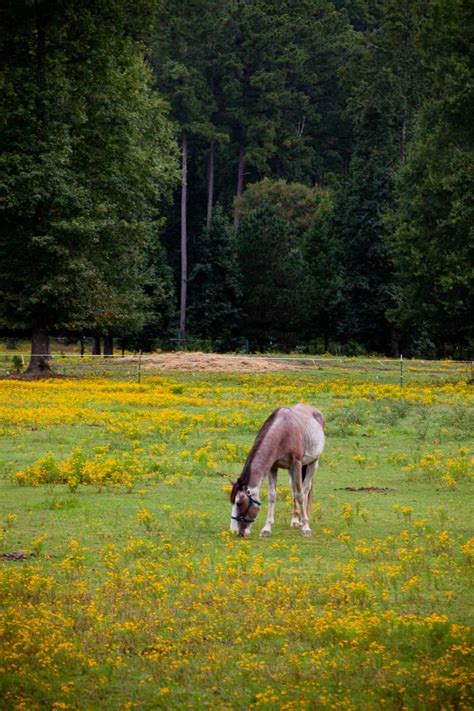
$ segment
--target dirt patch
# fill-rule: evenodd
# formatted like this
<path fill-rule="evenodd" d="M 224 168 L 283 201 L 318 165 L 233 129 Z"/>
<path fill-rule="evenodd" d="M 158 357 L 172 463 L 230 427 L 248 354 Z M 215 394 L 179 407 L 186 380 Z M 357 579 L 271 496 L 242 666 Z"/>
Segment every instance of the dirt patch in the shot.
<path fill-rule="evenodd" d="M 342 491 L 358 492 L 377 493 L 388 493 L 396 490 L 386 487 L 361 487 L 357 488 L 353 487 L 344 487 L 335 490 Z"/>
<path fill-rule="evenodd" d="M 0 560 L 15 561 L 30 559 L 36 557 L 36 554 L 33 552 L 31 553 L 27 553 L 23 551 L 17 551 L 19 552 L 0 553 Z"/>
<path fill-rule="evenodd" d="M 210 354 L 199 352 L 176 352 L 141 356 L 141 367 L 145 370 L 173 370 L 191 372 L 195 371 L 204 372 L 272 372 L 301 370 L 305 365 L 300 362 L 293 363 L 257 356 Z M 137 357 L 123 358 L 124 361 L 137 362 Z"/>

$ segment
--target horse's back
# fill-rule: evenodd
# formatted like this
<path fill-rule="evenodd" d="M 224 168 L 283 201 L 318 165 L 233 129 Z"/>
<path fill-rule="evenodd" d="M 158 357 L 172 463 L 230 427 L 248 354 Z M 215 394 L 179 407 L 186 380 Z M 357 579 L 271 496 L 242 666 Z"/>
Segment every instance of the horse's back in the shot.
<path fill-rule="evenodd" d="M 325 443 L 324 426 L 324 418 L 321 412 L 315 408 L 305 403 L 299 403 L 290 409 L 297 420 L 302 430 L 304 446 L 304 464 L 319 458 L 324 448 Z"/>
<path fill-rule="evenodd" d="M 314 420 L 318 423 L 320 427 L 324 430 L 325 424 L 324 418 L 321 412 L 317 409 L 305 403 L 299 403 L 289 409 L 298 416 L 310 420 L 308 421 Z"/>

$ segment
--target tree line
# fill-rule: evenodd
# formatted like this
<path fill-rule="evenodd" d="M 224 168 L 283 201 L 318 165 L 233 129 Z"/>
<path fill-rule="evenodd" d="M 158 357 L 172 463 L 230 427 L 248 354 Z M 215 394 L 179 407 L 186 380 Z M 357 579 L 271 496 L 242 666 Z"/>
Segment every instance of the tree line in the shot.
<path fill-rule="evenodd" d="M 472 231 L 472 74 L 471 61 L 472 5 L 466 0 L 205 0 L 139 0 L 131 4 L 123 0 L 6 0 L 0 11 L 4 30 L 0 43 L 2 85 L 0 202 L 0 327 L 7 333 L 32 333 L 33 367 L 45 367 L 49 333 L 162 339 L 199 339 L 217 350 L 234 349 L 245 338 L 252 349 L 342 349 L 349 354 L 368 351 L 422 355 L 464 355 L 472 345 L 473 244 Z"/>

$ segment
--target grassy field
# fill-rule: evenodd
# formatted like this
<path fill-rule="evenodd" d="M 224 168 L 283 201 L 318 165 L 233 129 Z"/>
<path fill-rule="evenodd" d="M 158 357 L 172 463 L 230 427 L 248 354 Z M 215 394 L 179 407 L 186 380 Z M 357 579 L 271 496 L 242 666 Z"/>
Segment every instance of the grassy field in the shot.
<path fill-rule="evenodd" d="M 411 379 L 401 390 L 392 370 L 387 373 L 374 361 L 352 361 L 342 366 L 279 374 L 149 374 L 137 385 L 117 365 L 109 378 L 55 379 L 38 382 L 0 380 L 0 595 L 1 614 L 0 707 L 8 709 L 199 709 L 472 709 L 472 652 L 470 574 L 474 553 L 471 522 L 473 397 L 462 370 L 413 362 Z M 258 428 L 274 407 L 304 400 L 320 408 L 327 418 L 327 446 L 315 485 L 310 540 L 290 528 L 290 498 L 286 472 L 281 472 L 274 533 L 267 539 L 259 539 L 263 511 L 249 540 L 236 539 L 229 534 L 228 478 L 238 475 Z"/>

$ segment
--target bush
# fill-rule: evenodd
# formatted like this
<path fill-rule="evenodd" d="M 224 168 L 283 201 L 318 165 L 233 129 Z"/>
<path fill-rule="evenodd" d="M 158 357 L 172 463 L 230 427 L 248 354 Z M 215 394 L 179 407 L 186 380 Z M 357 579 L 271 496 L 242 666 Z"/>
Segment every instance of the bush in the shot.
<path fill-rule="evenodd" d="M 361 344 L 353 340 L 351 340 L 344 344 L 341 349 L 341 353 L 346 356 L 363 356 L 367 354 L 365 347 Z"/>

